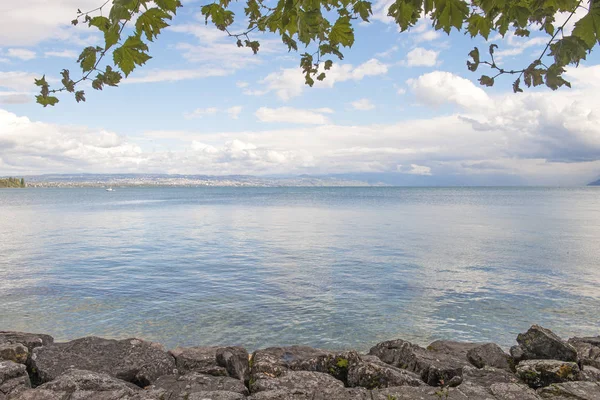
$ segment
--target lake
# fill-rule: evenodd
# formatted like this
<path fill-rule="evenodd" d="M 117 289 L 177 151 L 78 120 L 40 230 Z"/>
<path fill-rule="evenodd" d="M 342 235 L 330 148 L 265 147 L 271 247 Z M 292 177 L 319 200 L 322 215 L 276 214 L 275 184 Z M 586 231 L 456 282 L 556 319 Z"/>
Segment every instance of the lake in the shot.
<path fill-rule="evenodd" d="M 517 334 L 536 322 L 564 336 L 600 334 L 600 188 L 142 188 L 115 188 L 114 193 L 99 189 L 0 189 L 0 329 L 50 333 L 59 341 L 89 335 L 119 338 L 136 336 L 161 342 L 170 348 L 179 345 L 242 344 L 250 350 L 273 345 L 303 344 L 330 349 L 354 348 L 364 350 L 381 341 L 400 337 L 423 345 L 438 338 L 497 342 L 505 348 L 513 344 Z"/>

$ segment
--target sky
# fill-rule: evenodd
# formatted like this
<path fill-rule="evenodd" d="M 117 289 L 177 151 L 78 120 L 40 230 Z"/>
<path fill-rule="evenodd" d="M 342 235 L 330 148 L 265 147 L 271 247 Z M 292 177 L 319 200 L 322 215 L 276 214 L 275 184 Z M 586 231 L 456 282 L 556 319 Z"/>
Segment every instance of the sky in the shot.
<path fill-rule="evenodd" d="M 600 55 L 592 53 L 578 68 L 568 68 L 567 77 L 574 87 L 553 92 L 543 87 L 513 95 L 511 86 L 514 77 L 499 78 L 493 88 L 484 88 L 477 83 L 483 69 L 473 73 L 466 69 L 467 54 L 476 45 L 484 52 L 491 42 L 498 44 L 497 59 L 506 68 L 522 68 L 540 55 L 546 42 L 539 33 L 526 38 L 493 34 L 489 43 L 455 31 L 450 35 L 434 31 L 426 19 L 403 34 L 385 13 L 390 1 L 374 1 L 372 22 L 355 26 L 356 42 L 341 61 L 337 61 L 325 80 L 311 88 L 305 85 L 297 53 L 289 52 L 276 36 L 258 34 L 252 37 L 262 43 L 257 56 L 203 21 L 198 0 L 186 0 L 169 27 L 150 48 L 153 58 L 116 87 L 99 92 L 85 86 L 87 102 L 78 104 L 64 95 L 56 108 L 35 105 L 33 79 L 44 74 L 50 82 L 58 83 L 60 70 L 67 68 L 76 77 L 78 55 L 85 46 L 103 43 L 100 34 L 84 25 L 69 25 L 77 11 L 97 8 L 103 0 L 24 0 L 0 3 L 0 176 L 54 173 L 149 173 L 283 176 L 340 174 L 387 179 L 400 184 L 432 185 L 583 185 L 600 177 Z M 242 17 L 233 27 L 243 30 Z M 567 31 L 581 15 L 568 22 Z"/>

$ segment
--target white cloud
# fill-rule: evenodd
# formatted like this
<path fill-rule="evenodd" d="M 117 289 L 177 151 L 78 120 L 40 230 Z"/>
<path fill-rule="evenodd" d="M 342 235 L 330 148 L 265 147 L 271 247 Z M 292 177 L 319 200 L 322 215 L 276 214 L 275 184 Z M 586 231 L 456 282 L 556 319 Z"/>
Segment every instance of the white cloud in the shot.
<path fill-rule="evenodd" d="M 210 107 L 206 108 L 198 108 L 193 111 L 190 113 L 185 113 L 184 116 L 187 119 L 197 118 L 201 118 L 204 116 L 208 116 L 216 114 L 219 110 L 215 107 Z"/>
<path fill-rule="evenodd" d="M 242 107 L 240 106 L 235 106 L 228 108 L 226 111 L 230 117 L 230 118 L 234 119 L 238 119 L 240 114 L 242 110 Z"/>
<path fill-rule="evenodd" d="M 476 108 L 484 107 L 490 103 L 490 99 L 483 89 L 474 85 L 471 81 L 448 72 L 437 71 L 422 75 L 416 79 L 411 79 L 407 81 L 408 86 L 410 87 L 418 100 L 424 104 L 436 106 L 449 102 L 454 103 L 467 108 L 471 107 Z"/>
<path fill-rule="evenodd" d="M 364 98 L 352 102 L 351 104 L 354 109 L 357 110 L 363 110 L 363 111 L 367 110 L 371 110 L 375 108 L 375 107 L 374 103 L 373 105 L 370 100 L 366 98 Z"/>
<path fill-rule="evenodd" d="M 244 81 L 238 81 L 237 83 L 236 81 L 236 86 L 240 88 L 245 88 L 249 86 L 249 83 Z"/>
<path fill-rule="evenodd" d="M 283 100 L 288 100 L 302 94 L 305 88 L 305 78 L 300 68 L 289 68 L 274 72 L 272 72 L 259 82 L 267 87 L 263 91 L 253 92 L 245 92 L 245 94 L 254 94 L 261 95 L 270 92 L 275 92 L 276 95 Z M 334 64 L 330 70 L 326 71 L 327 77 L 322 81 L 316 81 L 313 87 L 320 88 L 327 87 L 331 88 L 338 82 L 351 81 L 349 80 L 358 81 L 368 76 L 385 75 L 388 71 L 388 66 L 376 59 L 371 59 L 355 67 L 350 64 Z"/>
<path fill-rule="evenodd" d="M 402 95 L 406 94 L 406 89 L 404 88 L 398 88 L 397 90 L 397 94 Z"/>
<path fill-rule="evenodd" d="M 143 83 L 166 82 L 173 82 L 177 81 L 199 79 L 211 77 L 225 76 L 231 74 L 232 72 L 225 69 L 213 68 L 215 69 L 209 69 L 201 68 L 201 69 L 157 70 L 147 70 L 143 72 L 138 77 L 135 73 L 121 82 L 124 84 Z"/>
<path fill-rule="evenodd" d="M 324 111 L 296 109 L 289 107 L 272 108 L 260 107 L 255 114 L 258 119 L 262 122 L 274 122 L 300 124 L 315 124 L 317 125 L 330 123 L 329 122 L 328 118 L 321 113 Z M 329 109 L 325 109 L 327 114 L 330 110 Z"/>
<path fill-rule="evenodd" d="M 4 92 L 0 91 L 0 104 L 23 104 L 28 103 L 33 101 L 33 95 L 29 93 L 9 92 Z"/>
<path fill-rule="evenodd" d="M 549 39 L 545 37 L 523 38 L 516 36 L 510 31 L 505 37 L 505 44 L 495 51 L 494 55 L 497 60 L 501 60 L 504 58 L 522 54 L 526 50 L 530 48 L 535 48 L 545 46 Z"/>
<path fill-rule="evenodd" d="M 63 50 L 61 51 L 48 51 L 44 53 L 45 58 L 46 57 L 52 57 L 67 58 L 76 59 L 78 58 L 78 54 L 74 51 L 70 50 Z"/>
<path fill-rule="evenodd" d="M 411 50 L 407 55 L 407 57 L 404 63 L 409 67 L 420 66 L 425 66 L 430 67 L 436 65 L 439 52 L 418 47 Z"/>
<path fill-rule="evenodd" d="M 17 2 L 10 2 L 4 1 L 0 2 L 0 15 L 2 15 L 2 24 L 0 24 L 0 46 L 30 46 L 45 41 L 58 39 L 79 44 L 88 43 L 90 38 L 98 36 L 94 34 L 90 35 L 90 30 L 83 23 L 76 27 L 71 26 L 70 22 L 76 15 L 76 9 L 90 10 L 99 6 L 98 0 L 21 0 Z"/>
<path fill-rule="evenodd" d="M 376 57 L 382 58 L 386 58 L 391 56 L 391 55 L 399 50 L 399 47 L 395 45 L 385 51 L 384 52 L 376 53 Z"/>
<path fill-rule="evenodd" d="M 6 72 L 0 71 L 0 87 L 11 89 L 15 91 L 25 92 L 30 91 L 37 91 L 34 82 L 34 78 L 40 78 L 40 76 L 32 73 L 19 71 L 8 71 Z"/>
<path fill-rule="evenodd" d="M 418 175 L 432 175 L 430 167 L 418 165 L 416 164 L 411 164 L 411 168 L 408 172 L 409 174 Z"/>
<path fill-rule="evenodd" d="M 13 58 L 17 58 L 26 61 L 31 60 L 36 58 L 36 54 L 34 51 L 26 49 L 20 48 L 11 48 L 7 50 L 6 54 L 7 56 Z"/>

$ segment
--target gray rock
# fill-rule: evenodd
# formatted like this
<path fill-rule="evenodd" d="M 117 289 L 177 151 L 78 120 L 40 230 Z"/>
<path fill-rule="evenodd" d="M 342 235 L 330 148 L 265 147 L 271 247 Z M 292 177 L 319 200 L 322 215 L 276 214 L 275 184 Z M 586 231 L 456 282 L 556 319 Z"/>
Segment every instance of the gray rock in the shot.
<path fill-rule="evenodd" d="M 559 383 L 571 381 L 575 381 L 580 379 L 580 369 L 576 363 L 557 360 L 526 360 L 518 364 L 516 372 L 517 376 L 524 382 L 534 389 L 547 386 L 554 383 Z"/>
<path fill-rule="evenodd" d="M 402 340 L 391 340 L 393 341 L 382 342 L 371 348 L 369 354 L 377 356 L 384 362 L 391 365 L 417 373 L 424 382 L 432 386 L 447 385 L 450 381 L 454 384 L 460 383 L 463 366 L 468 364 L 466 357 L 458 356 L 455 352 L 445 353 L 442 347 L 436 347 L 429 350 Z"/>
<path fill-rule="evenodd" d="M 185 399 L 192 394 L 200 392 L 223 391 L 238 393 L 244 395 L 248 395 L 248 390 L 242 381 L 231 377 L 207 375 L 195 372 L 192 372 L 185 375 L 178 376 L 172 375 L 167 375 L 159 377 L 153 385 L 151 389 L 158 390 L 163 390 L 168 394 L 164 397 L 171 400 L 178 399 Z"/>
<path fill-rule="evenodd" d="M 97 400 L 121 400 L 130 399 L 138 393 L 140 389 L 134 385 L 111 376 L 107 374 L 80 370 L 72 369 L 59 376 L 54 380 L 44 384 L 35 389 L 24 392 L 15 398 L 15 400 L 35 399 L 45 399 L 47 395 L 51 399 L 86 400 L 90 399 Z"/>
<path fill-rule="evenodd" d="M 536 392 L 525 385 L 518 383 L 499 383 L 493 384 L 490 388 L 490 390 L 496 400 L 540 400 L 540 397 L 536 393 Z"/>
<path fill-rule="evenodd" d="M 515 364 L 519 362 L 524 359 L 525 355 L 524 349 L 520 346 L 516 345 L 511 347 L 509 351 L 512 358 Z"/>
<path fill-rule="evenodd" d="M 275 391 L 267 391 L 256 393 L 248 398 L 250 400 L 313 400 L 314 393 L 302 390 L 295 390 L 291 391 L 283 390 L 277 390 Z"/>
<path fill-rule="evenodd" d="M 175 358 L 177 368 L 180 374 L 184 374 L 188 372 L 196 372 L 216 376 L 229 376 L 226 368 L 217 364 L 217 351 L 220 347 L 209 347 L 199 346 L 197 347 L 178 347 L 168 352 Z"/>
<path fill-rule="evenodd" d="M 0 344 L 5 343 L 18 343 L 23 344 L 31 354 L 34 348 L 41 346 L 45 346 L 54 343 L 53 337 L 43 334 L 28 333 L 11 331 L 0 331 Z"/>
<path fill-rule="evenodd" d="M 600 369 L 600 337 L 595 337 L 579 338 L 575 337 L 568 340 L 568 343 L 572 345 L 577 351 L 579 360 L 582 365 L 588 365 L 598 369 Z"/>
<path fill-rule="evenodd" d="M 490 367 L 476 368 L 471 366 L 463 367 L 463 382 L 461 386 L 466 384 L 470 384 L 487 388 L 490 388 L 493 384 L 502 383 L 518 383 L 519 381 L 515 375 L 505 370 Z"/>
<path fill-rule="evenodd" d="M 24 345 L 20 343 L 0 343 L 0 360 L 12 361 L 16 363 L 26 364 L 29 357 L 29 353 L 28 348 Z"/>
<path fill-rule="evenodd" d="M 327 373 L 340 380 L 345 383 L 347 382 L 348 370 L 351 365 L 360 362 L 361 358 L 355 351 L 341 352 L 331 352 L 312 348 L 305 346 L 293 346 L 289 347 L 275 347 L 259 350 L 253 353 L 252 357 L 251 380 L 270 378 L 280 376 L 287 370 L 302 371 L 310 371 Z"/>
<path fill-rule="evenodd" d="M 324 388 L 326 389 L 315 391 L 312 400 L 373 400 L 370 392 L 363 388 Z"/>
<path fill-rule="evenodd" d="M 351 387 L 363 387 L 368 389 L 383 388 L 408 385 L 409 386 L 422 386 L 423 384 L 419 376 L 411 372 L 391 366 L 383 362 L 378 358 L 374 356 L 362 356 L 362 360 L 350 366 L 348 372 L 347 384 Z"/>
<path fill-rule="evenodd" d="M 310 371 L 288 371 L 283 373 L 279 377 L 267 379 L 261 379 L 251 382 L 250 391 L 253 393 L 264 391 L 272 391 L 283 390 L 292 391 L 303 390 L 311 392 L 322 390 L 329 388 L 340 388 L 344 387 L 343 383 L 328 374 Z"/>
<path fill-rule="evenodd" d="M 533 325 L 526 333 L 522 333 L 517 336 L 517 341 L 523 352 L 523 356 L 519 359 L 527 359 L 531 360 L 538 359 L 545 359 L 577 362 L 577 353 L 576 349 L 549 330 L 537 325 Z"/>
<path fill-rule="evenodd" d="M 540 389 L 539 394 L 543 399 L 564 400 L 600 400 L 600 384 L 591 382 L 568 382 L 566 383 L 556 384 Z"/>
<path fill-rule="evenodd" d="M 31 387 L 29 376 L 24 365 L 10 361 L 0 361 L 0 400 L 4 400 L 8 395 L 15 395 Z"/>
<path fill-rule="evenodd" d="M 426 386 L 418 387 L 403 386 L 401 387 L 394 387 L 383 389 L 372 390 L 372 400 L 447 400 L 483 400 L 486 398 L 476 398 L 468 397 L 457 389 L 460 388 L 443 388 Z"/>
<path fill-rule="evenodd" d="M 504 352 L 499 346 L 493 343 L 487 343 L 473 348 L 468 351 L 466 355 L 469 362 L 478 368 L 491 367 L 510 371 L 511 360 L 509 355 Z"/>
<path fill-rule="evenodd" d="M 247 398 L 243 395 L 239 393 L 225 391 L 213 391 L 209 392 L 200 392 L 192 393 L 186 400 L 243 400 Z"/>
<path fill-rule="evenodd" d="M 584 365 L 580 375 L 582 380 L 593 382 L 600 382 L 600 369 L 586 365 Z"/>
<path fill-rule="evenodd" d="M 249 375 L 250 371 L 249 364 L 249 355 L 245 348 L 239 347 L 222 347 L 217 350 L 216 355 L 216 360 L 218 365 L 225 368 L 230 376 L 241 380 L 245 382 L 249 380 Z"/>
<path fill-rule="evenodd" d="M 39 384 L 53 380 L 66 371 L 72 368 L 108 374 L 141 387 L 147 386 L 156 380 L 159 376 L 174 373 L 176 369 L 174 359 L 159 344 L 138 339 L 112 340 L 95 337 L 87 337 L 69 342 L 53 344 L 35 348 L 31 357 L 31 364 L 34 383 Z"/>
<path fill-rule="evenodd" d="M 445 340 L 438 340 L 433 342 L 427 346 L 427 350 L 454 356 L 463 359 L 467 360 L 467 356 L 468 352 L 475 348 L 479 347 L 483 344 L 478 343 L 464 342 L 451 341 Z"/>

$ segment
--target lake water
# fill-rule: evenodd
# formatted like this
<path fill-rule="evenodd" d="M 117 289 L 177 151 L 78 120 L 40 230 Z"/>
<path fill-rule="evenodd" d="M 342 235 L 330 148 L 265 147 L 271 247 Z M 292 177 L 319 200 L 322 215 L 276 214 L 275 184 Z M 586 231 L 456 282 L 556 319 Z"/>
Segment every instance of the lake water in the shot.
<path fill-rule="evenodd" d="M 183 345 L 241 344 L 252 350 L 271 345 L 304 344 L 331 349 L 352 348 L 363 350 L 380 341 L 401 337 L 424 345 L 437 338 L 496 342 L 506 347 L 513 343 L 517 334 L 536 322 L 564 336 L 600 334 L 600 188 L 551 189 L 543 188 L 116 188 L 115 193 L 97 189 L 46 189 L 0 190 L 0 329 L 48 332 L 61 341 L 86 335 L 122 338 L 136 336 L 161 342 L 168 347 Z"/>

